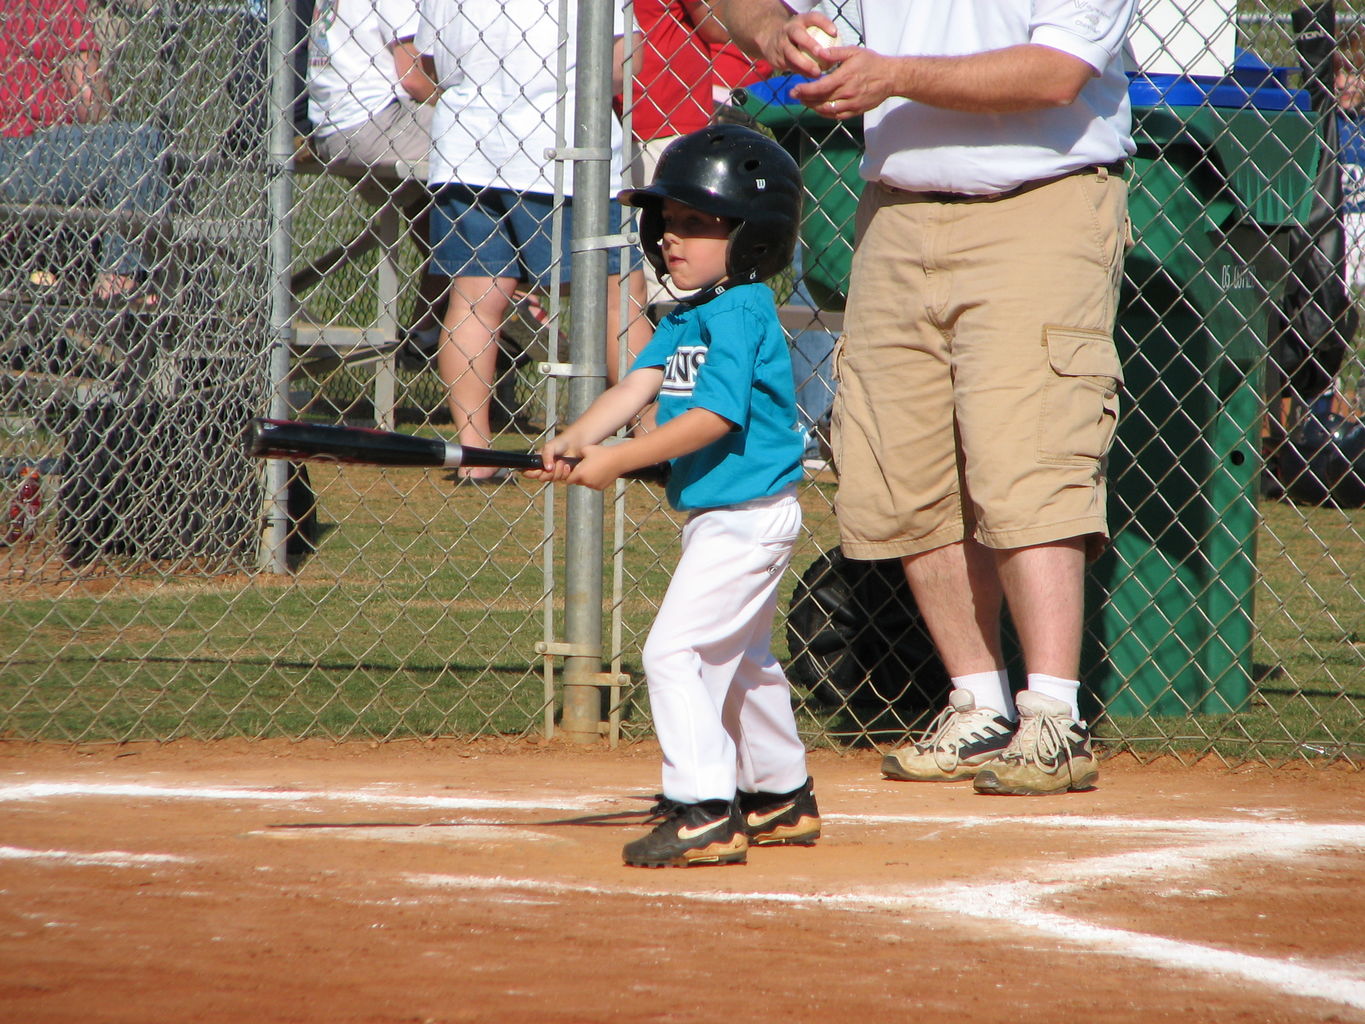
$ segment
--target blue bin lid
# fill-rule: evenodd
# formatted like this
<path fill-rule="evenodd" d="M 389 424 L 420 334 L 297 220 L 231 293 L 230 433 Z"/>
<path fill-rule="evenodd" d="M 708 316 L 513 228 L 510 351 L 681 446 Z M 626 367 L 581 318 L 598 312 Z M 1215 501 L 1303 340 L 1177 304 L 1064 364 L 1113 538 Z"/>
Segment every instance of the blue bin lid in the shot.
<path fill-rule="evenodd" d="M 809 77 L 793 74 L 775 76 L 747 84 L 742 87 L 744 92 L 753 99 L 766 104 L 775 105 L 794 105 L 799 103 L 790 96 L 791 88 L 801 83 L 814 80 Z"/>
<path fill-rule="evenodd" d="M 1236 108 L 1252 107 L 1263 110 L 1312 109 L 1306 90 L 1289 88 L 1288 82 L 1297 68 L 1271 67 L 1250 51 L 1237 48 L 1233 72 L 1227 76 L 1192 76 L 1161 74 L 1130 73 L 1129 94 L 1131 103 L 1137 106 L 1167 105 Z M 791 90 L 795 85 L 812 80 L 805 76 L 791 74 L 776 76 L 743 86 L 744 90 L 754 100 L 773 105 L 792 105 Z"/>
<path fill-rule="evenodd" d="M 1233 72 L 1227 76 L 1194 76 L 1163 74 L 1130 73 L 1129 94 L 1131 103 L 1136 106 L 1170 105 L 1175 106 L 1210 106 L 1226 108 L 1253 108 L 1264 110 L 1311 110 L 1310 98 L 1306 90 L 1289 88 L 1288 82 L 1296 68 L 1271 67 L 1254 54 L 1238 47 L 1235 57 Z"/>

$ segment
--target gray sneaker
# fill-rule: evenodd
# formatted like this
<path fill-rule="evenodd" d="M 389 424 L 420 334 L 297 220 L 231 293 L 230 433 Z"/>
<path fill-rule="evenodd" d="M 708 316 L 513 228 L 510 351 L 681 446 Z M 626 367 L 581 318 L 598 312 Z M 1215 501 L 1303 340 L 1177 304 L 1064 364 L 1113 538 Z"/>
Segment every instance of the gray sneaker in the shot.
<path fill-rule="evenodd" d="M 999 795 L 1047 795 L 1092 788 L 1099 774 L 1086 726 L 1071 717 L 1071 709 L 1066 703 L 1032 691 L 1022 691 L 1016 699 L 1020 716 L 1019 729 L 1010 745 L 995 762 L 976 776 L 973 788 L 979 793 Z"/>
<path fill-rule="evenodd" d="M 974 694 L 965 690 L 954 690 L 949 695 L 950 704 L 933 722 L 920 740 L 886 755 L 880 768 L 885 778 L 902 781 L 955 781 L 973 777 L 986 765 L 994 762 L 1010 743 L 1016 726 L 994 710 L 976 708 Z"/>

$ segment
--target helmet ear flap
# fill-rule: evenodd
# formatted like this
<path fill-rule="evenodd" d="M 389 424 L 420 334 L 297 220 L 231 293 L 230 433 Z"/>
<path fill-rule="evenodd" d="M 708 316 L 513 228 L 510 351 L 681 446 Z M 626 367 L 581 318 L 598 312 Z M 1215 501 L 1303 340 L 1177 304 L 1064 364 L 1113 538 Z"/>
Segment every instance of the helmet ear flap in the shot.
<path fill-rule="evenodd" d="M 642 247 L 646 258 L 660 280 L 667 274 L 666 265 L 662 254 L 661 243 L 663 227 L 662 204 L 659 200 L 641 204 L 640 230 Z"/>
<path fill-rule="evenodd" d="M 796 225 L 799 221 L 799 212 L 796 220 L 786 217 L 760 217 L 739 222 L 730 237 L 730 247 L 727 259 L 728 272 L 734 279 L 763 280 L 771 277 L 791 263 L 796 247 Z"/>

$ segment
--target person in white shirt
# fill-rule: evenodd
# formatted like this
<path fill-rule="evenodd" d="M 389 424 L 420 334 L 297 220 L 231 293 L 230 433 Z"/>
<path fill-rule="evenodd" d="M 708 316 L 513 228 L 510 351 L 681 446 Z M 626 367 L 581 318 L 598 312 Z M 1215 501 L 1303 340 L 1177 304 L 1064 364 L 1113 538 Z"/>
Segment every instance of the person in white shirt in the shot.
<path fill-rule="evenodd" d="M 432 226 L 433 267 L 452 278 L 437 364 L 448 389 L 449 406 L 462 443 L 483 446 L 491 439 L 490 407 L 496 371 L 497 336 L 519 288 L 547 289 L 556 259 L 567 276 L 572 225 L 572 195 L 566 200 L 563 244 L 557 253 L 551 237 L 555 190 L 555 164 L 545 153 L 555 147 L 559 103 L 571 124 L 575 104 L 577 3 L 567 3 L 567 65 L 562 87 L 558 72 L 560 27 L 558 0 L 423 0 L 415 41 L 428 81 L 408 84 L 416 99 L 436 95 L 428 179 L 435 198 Z M 646 345 L 653 329 L 644 316 L 644 284 L 641 270 L 623 272 L 621 249 L 609 252 L 608 292 L 600 297 L 576 295 L 577 301 L 602 301 L 607 305 L 607 381 L 615 383 L 618 364 L 619 290 L 625 282 L 633 300 L 626 345 L 632 356 Z M 613 123 L 612 165 L 614 180 L 621 180 L 620 126 Z M 496 470 L 460 470 L 465 480 L 498 480 Z M 621 223 L 619 205 L 612 201 L 611 224 Z M 618 49 L 622 15 L 616 10 Z"/>
<path fill-rule="evenodd" d="M 1090 788 L 1098 773 L 1078 703 L 1085 564 L 1107 545 L 1105 459 L 1114 434 L 1122 373 L 1112 334 L 1128 234 L 1124 160 L 1134 153 L 1123 54 L 1136 0 L 861 0 L 865 47 L 822 45 L 808 29 L 832 33 L 835 25 L 805 0 L 717 0 L 717 14 L 749 54 L 816 79 L 793 88 L 794 98 L 830 118 L 862 117 L 867 141 L 844 336 L 837 352 L 833 448 L 840 479 L 836 504 L 844 555 L 857 559 L 898 558 L 953 684 L 949 706 L 923 736 L 883 758 L 882 773 L 893 780 L 940 781 L 973 778 L 978 793 L 1032 795 Z M 999 630 L 1004 602 L 1018 634 L 1028 674 L 1027 689 L 1013 695 L 1004 668 Z"/>
<path fill-rule="evenodd" d="M 424 257 L 419 300 L 408 330 L 420 349 L 423 336 L 433 348 L 439 328 L 439 304 L 444 297 L 446 281 L 428 272 L 430 194 L 426 186 L 434 107 L 411 99 L 401 82 L 412 73 L 418 59 L 413 42 L 419 16 L 417 0 L 316 0 L 308 41 L 308 114 L 313 127 L 308 144 L 330 171 L 361 176 L 358 187 L 366 201 L 379 205 L 392 193 L 409 218 L 410 236 Z"/>

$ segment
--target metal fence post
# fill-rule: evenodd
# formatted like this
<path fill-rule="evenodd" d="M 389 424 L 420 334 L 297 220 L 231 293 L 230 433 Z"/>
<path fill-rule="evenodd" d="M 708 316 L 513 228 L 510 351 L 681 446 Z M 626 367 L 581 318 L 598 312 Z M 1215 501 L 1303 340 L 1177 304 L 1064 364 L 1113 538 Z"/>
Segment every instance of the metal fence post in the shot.
<path fill-rule="evenodd" d="M 287 419 L 289 412 L 288 382 L 295 307 L 290 282 L 293 242 L 292 231 L 293 183 L 292 165 L 294 148 L 292 51 L 294 44 L 294 15 L 291 0 L 270 0 L 269 50 L 271 131 L 269 200 L 271 297 L 270 314 L 271 343 L 269 364 L 270 416 Z M 289 526 L 287 503 L 289 465 L 280 459 L 267 462 L 265 498 L 265 526 L 258 563 L 265 572 L 288 573 L 287 542 Z"/>
<path fill-rule="evenodd" d="M 580 416 L 604 389 L 606 374 L 604 346 L 607 319 L 605 303 L 591 299 L 605 293 L 607 272 L 606 249 L 581 244 L 584 239 L 601 239 L 608 231 L 609 214 L 611 123 L 612 0 L 585 0 L 577 6 L 576 105 L 573 115 L 573 231 L 570 281 L 574 298 L 571 309 L 570 358 L 576 369 L 568 385 L 568 419 Z M 603 533 L 604 495 L 582 487 L 572 487 L 567 497 L 566 590 L 565 635 L 570 653 L 565 658 L 561 730 L 571 742 L 590 743 L 600 739 L 601 706 L 599 680 L 601 670 Z"/>

